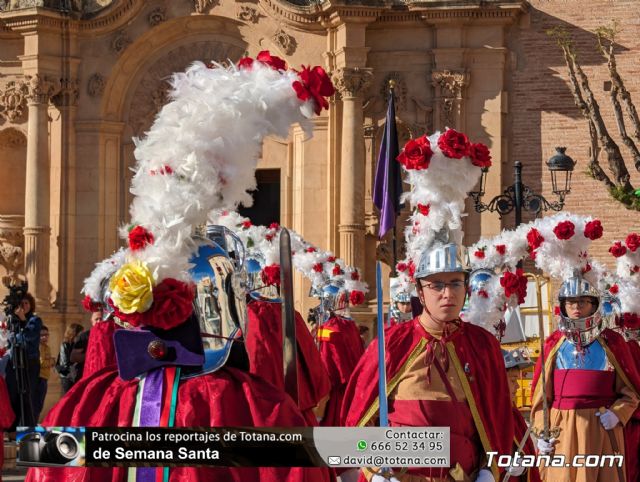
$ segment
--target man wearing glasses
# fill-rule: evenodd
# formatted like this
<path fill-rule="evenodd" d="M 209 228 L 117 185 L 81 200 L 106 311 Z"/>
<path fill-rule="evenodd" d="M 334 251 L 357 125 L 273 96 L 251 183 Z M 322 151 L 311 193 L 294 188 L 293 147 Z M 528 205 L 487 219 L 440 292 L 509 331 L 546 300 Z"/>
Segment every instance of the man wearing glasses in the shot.
<path fill-rule="evenodd" d="M 423 251 L 415 275 L 417 293 L 423 308 L 422 313 L 410 321 L 395 325 L 385 331 L 387 388 L 390 426 L 419 427 L 450 427 L 451 444 L 450 468 L 394 468 L 394 477 L 386 478 L 376 469 L 363 469 L 363 475 L 373 482 L 396 479 L 405 482 L 479 481 L 491 482 L 500 478 L 497 467 L 487 467 L 487 451 L 512 454 L 513 428 L 511 417 L 511 402 L 501 349 L 495 337 L 483 328 L 461 321 L 460 314 L 466 298 L 469 273 L 463 260 L 460 247 L 452 242 L 434 244 Z M 352 375 L 345 395 L 342 413 L 345 426 L 363 426 L 378 423 L 378 375 L 377 346 L 375 342 L 370 345 Z"/>

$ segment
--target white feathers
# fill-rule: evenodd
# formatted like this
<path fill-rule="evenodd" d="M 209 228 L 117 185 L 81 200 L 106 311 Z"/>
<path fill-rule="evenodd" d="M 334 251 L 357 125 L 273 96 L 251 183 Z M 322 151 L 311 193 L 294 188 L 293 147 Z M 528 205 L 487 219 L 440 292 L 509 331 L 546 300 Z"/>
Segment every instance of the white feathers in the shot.
<path fill-rule="evenodd" d="M 196 248 L 191 238 L 193 228 L 206 222 L 208 213 L 215 209 L 236 207 L 240 204 L 250 205 L 251 197 L 248 192 L 255 187 L 255 170 L 263 139 L 267 135 L 286 137 L 292 124 L 299 123 L 309 132 L 310 125 L 307 119 L 310 101 L 301 102 L 291 84 L 300 79 L 295 71 L 278 71 L 260 62 L 254 62 L 250 69 L 214 65 L 211 69 L 200 62 L 195 62 L 185 72 L 174 74 L 171 83 L 170 102 L 161 109 L 145 138 L 136 141 L 135 156 L 137 161 L 131 187 L 134 198 L 130 208 L 132 225 L 142 227 L 153 235 L 154 242 L 141 249 L 118 255 L 118 261 L 137 259 L 147 264 L 157 284 L 167 277 L 188 281 L 189 259 Z M 83 290 L 94 299 L 102 276 L 108 276 L 108 270 L 100 264 L 88 279 Z M 121 235 L 128 236 L 125 228 Z"/>
<path fill-rule="evenodd" d="M 403 168 L 406 174 L 405 181 L 411 185 L 411 190 L 403 195 L 402 200 L 410 202 L 413 212 L 410 218 L 411 222 L 405 230 L 408 257 L 417 265 L 422 250 L 432 242 L 436 233 L 444 229 L 449 230 L 449 240 L 460 244 L 463 236 L 462 229 L 462 218 L 464 214 L 464 203 L 468 192 L 477 182 L 481 174 L 481 169 L 472 164 L 469 157 L 454 159 L 446 157 L 438 146 L 439 132 L 435 132 L 429 139 L 431 149 L 433 153 L 428 168 L 421 170 Z"/>

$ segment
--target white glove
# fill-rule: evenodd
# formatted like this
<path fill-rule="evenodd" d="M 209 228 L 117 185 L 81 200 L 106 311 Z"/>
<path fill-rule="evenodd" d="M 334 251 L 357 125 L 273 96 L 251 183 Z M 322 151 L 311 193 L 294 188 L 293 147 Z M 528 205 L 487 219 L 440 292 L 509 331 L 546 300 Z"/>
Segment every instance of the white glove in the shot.
<path fill-rule="evenodd" d="M 607 409 L 604 413 L 596 412 L 596 416 L 600 417 L 600 421 L 605 430 L 610 430 L 614 428 L 620 421 L 613 411 Z"/>
<path fill-rule="evenodd" d="M 476 479 L 475 478 L 475 482 L 495 482 L 495 480 L 493 476 L 493 473 L 488 469 L 484 469 L 480 470 Z"/>
<path fill-rule="evenodd" d="M 371 479 L 371 482 L 400 482 L 397 478 L 392 475 L 387 478 L 383 477 L 383 476 L 378 474 L 374 474 Z"/>
<path fill-rule="evenodd" d="M 545 455 L 549 455 L 554 451 L 556 442 L 556 438 L 550 438 L 548 442 L 541 438 L 537 439 L 537 446 L 539 453 Z"/>
<path fill-rule="evenodd" d="M 512 465 L 507 468 L 507 473 L 514 477 L 518 477 L 524 473 L 526 469 L 526 468 L 520 465 L 518 466 Z"/>

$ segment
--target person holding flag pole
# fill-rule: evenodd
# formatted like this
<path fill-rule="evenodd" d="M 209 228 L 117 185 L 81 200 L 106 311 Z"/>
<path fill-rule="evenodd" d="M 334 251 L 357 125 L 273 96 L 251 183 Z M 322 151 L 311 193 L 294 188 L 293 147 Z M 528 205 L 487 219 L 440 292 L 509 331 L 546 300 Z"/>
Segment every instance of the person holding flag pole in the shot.
<path fill-rule="evenodd" d="M 511 404 L 502 354 L 498 341 L 486 329 L 461 321 L 460 314 L 465 301 L 469 275 L 465 250 L 461 243 L 463 235 L 461 222 L 466 194 L 478 181 L 482 168 L 491 165 L 488 148 L 481 144 L 472 144 L 464 134 L 449 129 L 445 132 L 410 140 L 397 158 L 404 167 L 411 190 L 405 197 L 413 209 L 406 235 L 408 259 L 398 264 L 397 269 L 414 280 L 423 311 L 411 321 L 378 331 L 384 338 L 370 345 L 356 368 L 348 385 L 343 404 L 342 417 L 344 426 L 364 426 L 384 423 L 387 415 L 389 427 L 450 427 L 451 445 L 450 466 L 443 468 L 392 468 L 392 472 L 377 468 L 362 468 L 360 479 L 378 482 L 396 479 L 402 482 L 499 481 L 505 469 L 489 464 L 488 453 L 511 454 L 514 430 L 511 418 Z M 388 403 L 388 416 L 384 404 Z"/>

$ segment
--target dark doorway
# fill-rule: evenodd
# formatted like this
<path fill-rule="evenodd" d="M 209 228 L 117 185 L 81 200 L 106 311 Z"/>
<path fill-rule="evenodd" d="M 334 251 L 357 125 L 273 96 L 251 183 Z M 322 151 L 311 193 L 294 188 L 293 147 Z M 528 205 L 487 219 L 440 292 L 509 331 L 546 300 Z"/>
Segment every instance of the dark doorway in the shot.
<path fill-rule="evenodd" d="M 280 169 L 258 169 L 256 173 L 257 189 L 252 192 L 253 202 L 253 206 L 249 208 L 241 207 L 238 210 L 241 215 L 249 218 L 254 225 L 263 225 L 267 226 L 273 222 L 280 222 Z"/>

